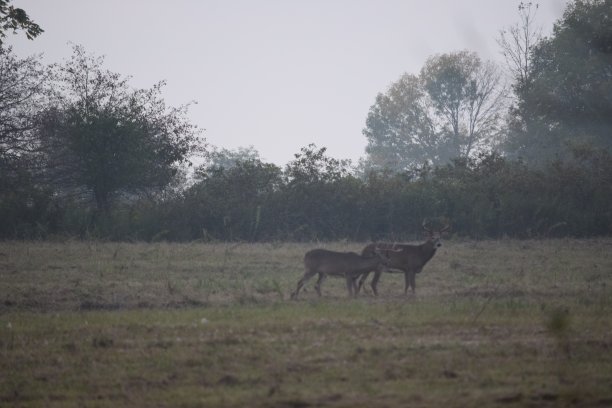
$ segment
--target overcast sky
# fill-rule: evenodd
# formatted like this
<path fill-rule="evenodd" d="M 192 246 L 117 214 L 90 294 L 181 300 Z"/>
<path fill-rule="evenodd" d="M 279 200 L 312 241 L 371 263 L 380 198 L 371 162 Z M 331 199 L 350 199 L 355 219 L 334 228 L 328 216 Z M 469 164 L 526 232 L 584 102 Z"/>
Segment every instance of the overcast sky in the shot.
<path fill-rule="evenodd" d="M 496 41 L 501 29 L 517 22 L 519 1 L 508 0 L 149 0 L 13 0 L 13 4 L 24 9 L 45 31 L 39 38 L 29 42 L 23 34 L 9 35 L 6 42 L 21 56 L 44 52 L 44 62 L 61 62 L 71 55 L 70 42 L 83 45 L 88 52 L 105 56 L 106 68 L 131 77 L 133 87 L 148 88 L 162 79 L 168 82 L 163 94 L 168 105 L 176 106 L 192 101 L 199 102 L 189 110 L 192 122 L 205 129 L 206 140 L 216 146 L 230 148 L 253 145 L 266 160 L 283 165 L 308 143 L 325 146 L 332 157 L 356 160 L 364 155 L 366 140 L 362 133 L 368 111 L 378 93 L 383 91 L 404 72 L 418 73 L 427 58 L 435 54 L 467 49 L 476 52 L 484 59 L 502 61 Z M 540 0 L 537 18 L 546 35 L 551 32 L 554 21 L 562 16 L 567 0 Z"/>

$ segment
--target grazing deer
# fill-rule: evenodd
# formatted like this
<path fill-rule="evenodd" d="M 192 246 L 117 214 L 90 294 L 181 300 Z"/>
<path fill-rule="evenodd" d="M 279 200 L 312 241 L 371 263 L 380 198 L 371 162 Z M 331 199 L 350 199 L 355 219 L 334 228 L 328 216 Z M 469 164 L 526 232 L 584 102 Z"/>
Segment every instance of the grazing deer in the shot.
<path fill-rule="evenodd" d="M 384 265 L 389 261 L 386 255 L 382 255 L 379 250 L 374 249 L 366 255 L 362 255 L 352 252 L 336 252 L 323 249 L 314 249 L 306 253 L 304 258 L 305 272 L 303 276 L 298 282 L 296 290 L 291 295 L 292 300 L 297 298 L 299 292 L 306 282 L 315 275 L 318 274 L 318 279 L 316 283 L 315 288 L 319 296 L 321 296 L 321 285 L 327 276 L 344 277 L 350 297 L 354 296 L 357 292 L 356 283 L 356 279 L 365 272 L 369 272 L 374 270 L 378 271 L 384 269 Z"/>
<path fill-rule="evenodd" d="M 367 245 L 362 251 L 362 256 L 368 256 L 377 251 L 382 252 L 389 260 L 385 269 L 387 272 L 403 272 L 405 277 L 405 288 L 404 293 L 406 296 L 409 285 L 413 293 L 415 292 L 415 275 L 420 272 L 428 261 L 435 255 L 436 251 L 441 245 L 441 234 L 449 229 L 449 225 L 439 230 L 428 229 L 424 221 L 423 226 L 427 236 L 427 241 L 419 245 L 415 245 L 384 243 L 376 243 Z M 383 269 L 377 269 L 371 283 L 372 290 L 375 296 L 377 295 L 377 285 Z M 358 294 L 371 270 L 363 274 L 356 291 Z"/>

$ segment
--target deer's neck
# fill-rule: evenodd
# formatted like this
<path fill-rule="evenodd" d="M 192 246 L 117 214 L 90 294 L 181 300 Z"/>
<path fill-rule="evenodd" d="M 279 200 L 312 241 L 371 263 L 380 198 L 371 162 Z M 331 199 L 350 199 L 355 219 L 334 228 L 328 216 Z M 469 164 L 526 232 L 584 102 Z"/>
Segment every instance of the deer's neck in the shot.
<path fill-rule="evenodd" d="M 437 248 L 433 245 L 433 242 L 429 241 L 428 241 L 423 244 L 420 245 L 420 251 L 422 256 L 423 262 L 423 264 L 427 263 L 435 254 Z"/>

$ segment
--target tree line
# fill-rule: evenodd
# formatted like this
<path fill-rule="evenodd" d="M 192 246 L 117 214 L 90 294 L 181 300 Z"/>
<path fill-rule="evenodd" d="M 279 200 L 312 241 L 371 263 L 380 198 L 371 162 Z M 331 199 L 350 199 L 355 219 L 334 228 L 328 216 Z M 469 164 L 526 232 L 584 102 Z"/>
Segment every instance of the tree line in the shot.
<path fill-rule="evenodd" d="M 3 195 L 1 211 L 3 221 L 0 230 L 2 238 L 101 238 L 114 240 L 229 241 L 249 241 L 378 240 L 383 239 L 406 240 L 418 239 L 423 220 L 440 225 L 451 222 L 453 234 L 478 238 L 514 237 L 519 238 L 609 235 L 612 223 L 612 158 L 606 150 L 576 149 L 571 159 L 553 161 L 541 169 L 529 167 L 524 162 L 509 160 L 496 153 L 487 153 L 471 159 L 457 159 L 444 166 L 423 167 L 411 172 L 371 172 L 359 178 L 343 162 L 326 156 L 325 149 L 311 145 L 304 148 L 284 169 L 257 159 L 236 160 L 230 167 L 211 166 L 198 172 L 195 182 L 188 188 L 167 192 L 157 197 L 138 196 L 127 198 L 103 213 L 76 198 L 59 198 L 49 191 L 31 186 Z"/>
<path fill-rule="evenodd" d="M 418 75 L 406 73 L 377 96 L 365 120 L 366 155 L 357 165 L 328 156 L 325 147 L 306 145 L 283 168 L 262 159 L 254 148 L 221 149 L 206 145 L 200 130 L 186 119 L 189 106 L 167 107 L 162 97 L 163 81 L 149 89 L 131 89 L 128 78 L 105 69 L 103 59 L 87 53 L 83 47 L 74 45 L 71 59 L 44 67 L 39 57 L 17 58 L 10 47 L 0 45 L 0 239 L 63 238 L 97 238 L 117 240 L 222 240 L 226 241 L 415 239 L 423 221 L 451 224 L 453 234 L 478 238 L 609 235 L 612 230 L 612 25 L 612 0 L 592 0 L 571 2 L 549 37 L 542 38 L 532 24 L 537 7 L 530 3 L 519 4 L 519 23 L 502 31 L 499 40 L 513 82 L 506 86 L 501 68 L 466 50 L 429 57 Z M 13 15 L 38 35 L 43 30 L 1 1 L 0 14 Z M 197 157 L 205 164 L 192 165 Z"/>

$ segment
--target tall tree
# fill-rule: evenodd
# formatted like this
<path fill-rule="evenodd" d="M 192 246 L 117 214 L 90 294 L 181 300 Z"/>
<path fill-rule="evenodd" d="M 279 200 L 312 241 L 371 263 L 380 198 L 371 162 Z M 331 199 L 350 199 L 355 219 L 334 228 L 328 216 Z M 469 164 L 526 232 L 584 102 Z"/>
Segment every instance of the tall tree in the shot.
<path fill-rule="evenodd" d="M 525 96 L 532 86 L 532 72 L 535 48 L 542 39 L 541 28 L 536 27 L 536 20 L 538 4 L 520 2 L 518 8 L 519 22 L 500 31 L 500 36 L 497 41 L 506 62 L 506 66 L 513 80 L 513 101 L 509 108 L 505 139 L 502 143 L 502 149 L 511 156 L 522 156 L 529 155 L 528 149 L 535 152 L 541 149 L 532 149 L 536 147 L 527 142 L 531 136 L 537 134 L 541 129 L 540 123 L 528 111 L 528 107 L 524 102 Z"/>
<path fill-rule="evenodd" d="M 560 157 L 570 157 L 573 146 L 587 144 L 599 148 L 612 149 L 612 0 L 578 0 L 568 5 L 563 16 L 555 25 L 551 36 L 540 41 L 533 51 L 533 64 L 529 74 L 529 86 L 524 91 L 519 102 L 526 121 L 537 124 L 537 128 L 529 130 L 513 141 L 514 152 L 533 162 Z"/>
<path fill-rule="evenodd" d="M 523 87 L 528 87 L 533 58 L 532 54 L 535 47 L 542 39 L 542 30 L 535 25 L 537 15 L 538 5 L 531 2 L 520 2 L 518 8 L 519 22 L 500 31 L 500 36 L 497 41 L 506 62 L 506 66 L 514 80 L 515 93 Z"/>
<path fill-rule="evenodd" d="M 487 61 L 483 62 L 476 53 L 464 51 L 439 55 L 429 58 L 421 71 L 421 77 L 441 123 L 441 131 L 451 152 L 451 157 L 470 157 L 475 150 L 485 147 L 499 131 L 500 119 L 506 93 L 498 67 L 494 63 Z"/>
<path fill-rule="evenodd" d="M 24 10 L 20 8 L 16 8 L 10 4 L 10 0 L 0 0 L 0 45 L 2 44 L 3 40 L 6 36 L 6 32 L 11 31 L 15 33 L 19 30 L 24 30 L 27 38 L 31 40 L 45 31 L 37 24 L 32 21 Z"/>
<path fill-rule="evenodd" d="M 498 132 L 506 89 L 497 66 L 487 61 L 483 62 L 475 53 L 463 51 L 439 55 L 429 58 L 418 76 L 406 74 L 390 86 L 386 94 L 379 94 L 370 110 L 363 133 L 368 140 L 366 166 L 401 170 L 427 162 L 437 164 L 446 162 L 453 157 L 469 157 L 476 151 L 483 149 Z"/>
<path fill-rule="evenodd" d="M 48 72 L 41 64 L 37 56 L 21 59 L 15 56 L 11 47 L 0 46 L 0 161 L 4 165 L 8 165 L 34 151 L 36 145 L 33 136 L 36 115 L 42 109 L 45 98 L 44 93 L 45 84 L 49 77 Z"/>
<path fill-rule="evenodd" d="M 416 163 L 421 163 L 427 160 L 440 163 L 444 158 L 439 150 L 440 143 L 439 136 L 435 130 L 434 119 L 430 114 L 429 100 L 419 78 L 410 74 L 405 74 L 390 86 L 386 93 L 379 93 L 376 98 L 376 102 L 370 109 L 363 132 L 368 142 L 366 149 L 368 157 L 364 166 L 374 169 L 405 169 Z"/>
<path fill-rule="evenodd" d="M 37 162 L 36 157 L 38 150 L 35 134 L 37 114 L 45 104 L 45 85 L 48 78 L 48 70 L 40 63 L 38 55 L 22 59 L 15 56 L 11 48 L 0 44 L 0 221 L 0 237 L 31 237 L 44 226 L 50 195 L 33 176 Z"/>
<path fill-rule="evenodd" d="M 129 79 L 103 69 L 103 58 L 90 55 L 80 46 L 75 46 L 72 58 L 56 69 L 55 103 L 43 116 L 40 136 L 45 148 L 46 156 L 47 174 L 54 183 L 63 190 L 93 198 L 98 211 L 107 212 L 115 199 L 123 194 L 134 194 L 159 190 L 168 185 L 181 166 L 189 163 L 189 156 L 200 148 L 200 131 L 185 118 L 187 106 L 168 108 L 161 97 L 163 82 L 147 90 L 132 90 L 127 83 Z"/>

